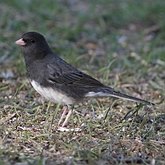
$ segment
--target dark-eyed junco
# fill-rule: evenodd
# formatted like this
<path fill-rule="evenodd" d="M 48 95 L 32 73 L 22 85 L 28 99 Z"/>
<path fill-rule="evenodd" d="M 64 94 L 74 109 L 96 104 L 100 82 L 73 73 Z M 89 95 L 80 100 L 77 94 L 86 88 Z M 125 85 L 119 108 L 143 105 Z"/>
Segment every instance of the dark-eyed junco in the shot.
<path fill-rule="evenodd" d="M 88 75 L 78 70 L 74 67 L 66 62 L 62 59 L 55 53 L 53 53 L 45 39 L 42 35 L 36 32 L 28 32 L 23 34 L 21 38 L 15 42 L 22 47 L 25 60 L 27 71 L 28 76 L 32 85 L 37 92 L 48 100 L 57 103 L 65 105 L 64 107 L 64 111 L 59 122 L 59 126 L 60 125 L 65 116 L 68 109 L 67 106 L 83 100 L 86 98 L 97 97 L 107 97 L 111 96 L 114 97 L 142 103 L 144 104 L 153 105 L 153 103 L 146 101 L 142 99 L 127 95 L 114 90 L 113 88 L 103 85 L 102 83 Z M 65 119 L 62 125 L 63 128 L 66 124 L 70 115 L 71 115 L 71 109 Z"/>

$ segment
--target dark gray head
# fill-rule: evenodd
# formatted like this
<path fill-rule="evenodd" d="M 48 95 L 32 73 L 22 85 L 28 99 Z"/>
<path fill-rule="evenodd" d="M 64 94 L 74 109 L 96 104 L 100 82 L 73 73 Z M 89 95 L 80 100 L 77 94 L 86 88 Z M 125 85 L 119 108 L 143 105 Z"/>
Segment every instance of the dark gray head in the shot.
<path fill-rule="evenodd" d="M 21 46 L 24 54 L 25 55 L 25 59 L 28 58 L 35 59 L 39 59 L 44 57 L 48 54 L 51 53 L 51 50 L 48 45 L 43 35 L 40 34 L 36 32 L 26 32 L 28 33 L 24 33 L 20 39 L 16 41 L 16 44 Z"/>

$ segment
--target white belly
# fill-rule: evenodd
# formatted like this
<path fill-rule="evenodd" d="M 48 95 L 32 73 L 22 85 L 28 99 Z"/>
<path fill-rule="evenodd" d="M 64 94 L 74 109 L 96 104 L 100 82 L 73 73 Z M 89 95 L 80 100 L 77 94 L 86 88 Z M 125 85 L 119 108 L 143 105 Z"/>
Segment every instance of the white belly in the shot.
<path fill-rule="evenodd" d="M 33 87 L 40 95 L 44 97 L 48 100 L 56 103 L 64 104 L 68 105 L 69 104 L 73 104 L 74 102 L 75 101 L 71 98 L 70 98 L 67 96 L 59 92 L 54 90 L 51 88 L 46 88 L 39 85 L 36 81 L 32 80 L 31 83 Z"/>

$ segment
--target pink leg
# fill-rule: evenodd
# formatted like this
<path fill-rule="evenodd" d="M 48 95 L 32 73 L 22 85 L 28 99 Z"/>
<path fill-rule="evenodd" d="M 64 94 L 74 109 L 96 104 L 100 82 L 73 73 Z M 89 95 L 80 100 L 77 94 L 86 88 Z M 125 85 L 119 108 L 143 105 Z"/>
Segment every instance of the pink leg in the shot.
<path fill-rule="evenodd" d="M 58 123 L 58 125 L 59 127 L 61 123 L 65 117 L 66 113 L 67 115 L 68 107 L 66 106 L 64 106 L 62 110 L 63 110 L 63 112 L 60 119 Z"/>
<path fill-rule="evenodd" d="M 67 128 L 65 127 L 67 124 L 69 120 L 69 116 L 70 117 L 72 113 L 72 109 L 70 110 L 69 111 L 68 106 L 64 106 L 63 108 L 63 112 L 60 119 L 58 123 L 58 130 L 57 128 L 58 131 L 67 132 L 73 131 L 76 132 L 74 131 L 78 132 L 81 131 L 81 128 Z M 60 126 L 61 124 L 61 128 Z"/>
<path fill-rule="evenodd" d="M 71 117 L 72 111 L 73 110 L 69 110 L 69 111 L 62 125 L 62 127 L 65 127 L 67 125 L 70 115 Z"/>

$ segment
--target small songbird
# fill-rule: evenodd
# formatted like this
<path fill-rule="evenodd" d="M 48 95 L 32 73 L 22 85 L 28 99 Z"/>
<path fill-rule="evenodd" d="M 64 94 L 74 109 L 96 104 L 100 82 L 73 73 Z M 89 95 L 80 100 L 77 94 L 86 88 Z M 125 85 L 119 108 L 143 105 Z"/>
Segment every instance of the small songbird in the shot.
<path fill-rule="evenodd" d="M 153 105 L 153 103 L 146 101 L 142 99 L 127 95 L 117 91 L 112 88 L 105 85 L 88 75 L 77 69 L 60 58 L 57 54 L 52 51 L 44 37 L 44 36 L 36 32 L 28 32 L 23 34 L 21 38 L 15 42 L 16 44 L 21 46 L 25 60 L 27 71 L 28 78 L 29 78 L 32 85 L 37 92 L 48 100 L 56 103 L 64 105 L 63 112 L 58 124 L 59 126 L 63 120 L 62 127 L 65 127 L 72 112 L 72 109 L 68 110 L 68 106 L 84 100 L 85 98 L 100 97 L 110 97 L 120 98 L 132 101 L 138 102 L 149 105 Z"/>

